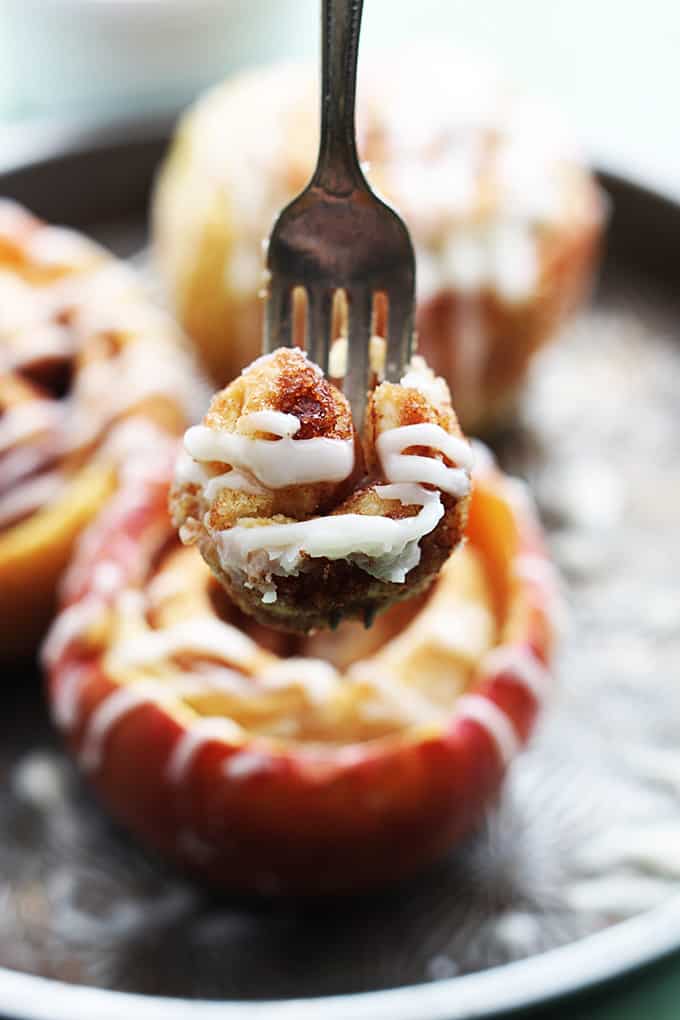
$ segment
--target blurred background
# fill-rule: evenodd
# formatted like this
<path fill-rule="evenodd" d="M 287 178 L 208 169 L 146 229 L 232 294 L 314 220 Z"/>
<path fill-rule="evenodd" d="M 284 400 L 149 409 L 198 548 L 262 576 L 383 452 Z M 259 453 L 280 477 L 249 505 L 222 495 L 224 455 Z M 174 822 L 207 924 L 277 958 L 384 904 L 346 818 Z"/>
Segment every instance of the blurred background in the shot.
<path fill-rule="evenodd" d="M 86 120 L 175 111 L 206 85 L 238 67 L 280 57 L 317 56 L 319 0 L 0 0 L 0 166 L 32 154 L 48 134 Z M 592 159 L 653 185 L 680 193 L 677 144 L 674 139 L 680 81 L 680 5 L 672 0 L 623 3 L 618 0 L 480 0 L 472 5 L 468 0 L 366 0 L 364 17 L 363 54 L 420 37 L 445 35 L 460 44 L 497 58 L 516 81 L 556 101 L 569 117 Z"/>

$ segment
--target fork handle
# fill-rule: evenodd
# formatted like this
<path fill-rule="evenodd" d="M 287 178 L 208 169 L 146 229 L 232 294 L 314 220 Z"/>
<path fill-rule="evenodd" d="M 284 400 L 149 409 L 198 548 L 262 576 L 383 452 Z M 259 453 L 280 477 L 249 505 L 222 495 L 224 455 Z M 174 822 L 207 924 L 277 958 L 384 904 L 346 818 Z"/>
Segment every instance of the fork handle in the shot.
<path fill-rule="evenodd" d="M 322 0 L 322 61 L 321 130 L 318 162 L 311 184 L 337 195 L 346 194 L 364 183 L 357 156 L 355 133 L 355 104 L 357 59 L 363 0 Z"/>

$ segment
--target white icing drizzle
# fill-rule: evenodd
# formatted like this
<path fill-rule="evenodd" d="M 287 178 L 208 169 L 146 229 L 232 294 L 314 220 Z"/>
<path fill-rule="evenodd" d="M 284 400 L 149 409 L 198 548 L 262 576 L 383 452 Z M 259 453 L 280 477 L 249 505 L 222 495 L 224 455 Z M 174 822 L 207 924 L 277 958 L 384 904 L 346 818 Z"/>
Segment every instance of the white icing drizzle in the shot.
<path fill-rule="evenodd" d="M 245 674 L 225 665 L 217 665 L 200 663 L 195 666 L 195 672 L 200 678 L 202 692 L 215 690 L 224 692 L 230 695 L 252 697 L 258 693 L 258 687 L 252 676 Z"/>
<path fill-rule="evenodd" d="M 111 595 L 123 585 L 125 579 L 124 572 L 120 564 L 112 560 L 103 560 L 96 565 L 92 577 L 92 590 L 103 596 Z"/>
<path fill-rule="evenodd" d="M 254 475 L 257 480 L 269 489 L 279 489 L 294 485 L 341 481 L 350 476 L 354 466 L 354 441 L 319 437 L 303 440 L 296 440 L 288 436 L 273 440 L 255 439 L 235 433 L 217 430 L 200 425 L 187 430 L 184 440 L 186 451 L 198 462 L 218 461 Z"/>
<path fill-rule="evenodd" d="M 231 780 L 243 781 L 252 776 L 270 770 L 272 763 L 271 756 L 255 750 L 244 750 L 235 753 L 227 758 L 222 765 L 222 770 L 225 776 Z"/>
<path fill-rule="evenodd" d="M 80 432 L 84 430 L 94 438 L 117 417 L 129 412 L 146 400 L 158 396 L 170 397 L 180 407 L 188 411 L 186 399 L 191 371 L 186 355 L 181 349 L 170 351 L 164 349 L 162 329 L 171 336 L 169 326 L 162 321 L 158 323 L 138 323 L 136 338 L 124 345 L 118 353 L 105 359 L 91 361 L 75 375 L 72 396 L 73 403 L 72 442 L 76 447 L 80 441 Z M 114 323 L 99 328 L 112 330 L 118 328 Z M 112 377 L 120 381 L 114 388 L 111 384 Z M 146 324 L 148 335 L 142 332 Z M 126 332 L 132 332 L 132 323 Z"/>
<path fill-rule="evenodd" d="M 281 437 L 292 437 L 298 432 L 301 426 L 300 420 L 294 415 L 273 410 L 266 409 L 240 416 L 239 425 L 247 432 L 265 432 Z"/>
<path fill-rule="evenodd" d="M 203 491 L 205 499 L 211 502 L 225 489 L 244 492 L 251 495 L 262 496 L 267 496 L 267 489 L 260 485 L 250 476 L 238 470 L 232 469 L 224 473 L 213 477 L 205 483 Z"/>
<path fill-rule="evenodd" d="M 180 783 L 185 779 L 192 762 L 201 749 L 208 743 L 219 742 L 232 745 L 242 743 L 244 736 L 242 728 L 234 721 L 225 717 L 204 717 L 193 722 L 183 733 L 174 746 L 166 767 L 166 773 L 171 782 Z"/>
<path fill-rule="evenodd" d="M 380 498 L 423 507 L 416 516 L 394 520 L 386 517 L 355 514 L 341 514 L 300 522 L 249 527 L 242 525 L 213 533 L 222 569 L 245 576 L 247 584 L 257 588 L 262 586 L 262 579 L 274 574 L 297 577 L 304 557 L 353 560 L 364 570 L 374 576 L 397 583 L 403 583 L 408 571 L 420 561 L 419 540 L 434 529 L 445 512 L 439 495 L 414 484 L 376 486 L 375 491 Z"/>
<path fill-rule="evenodd" d="M 0 485 L 3 491 L 11 493 L 11 488 L 41 471 L 49 463 L 54 460 L 54 449 L 50 442 L 49 436 L 45 435 L 39 442 L 19 445 L 2 456 L 0 464 Z"/>
<path fill-rule="evenodd" d="M 42 399 L 26 401 L 6 409 L 0 416 L 0 454 L 9 450 L 17 444 L 32 438 L 48 429 L 54 429 L 62 424 L 64 415 L 62 406 L 57 400 Z"/>
<path fill-rule="evenodd" d="M 10 525 L 30 514 L 53 503 L 65 489 L 67 482 L 63 474 L 58 471 L 55 471 L 29 478 L 19 483 L 8 492 L 0 496 L 0 528 Z"/>
<path fill-rule="evenodd" d="M 75 354 L 74 336 L 67 327 L 56 323 L 46 323 L 39 322 L 28 324 L 29 328 L 30 344 L 26 343 L 27 333 L 18 332 L 8 338 L 8 347 L 10 355 L 10 363 L 15 367 L 25 367 L 44 359 L 65 359 Z"/>
<path fill-rule="evenodd" d="M 507 715 L 493 702 L 488 698 L 480 695 L 468 694 L 457 699 L 455 713 L 457 718 L 473 720 L 481 726 L 489 736 L 497 750 L 501 762 L 505 766 L 513 759 L 519 749 L 519 740 L 514 727 Z"/>
<path fill-rule="evenodd" d="M 60 670 L 57 682 L 53 689 L 51 699 L 51 711 L 53 720 L 56 726 L 67 733 L 74 728 L 78 719 L 79 700 L 88 672 L 83 666 L 77 665 Z"/>
<path fill-rule="evenodd" d="M 276 354 L 276 350 L 267 354 L 261 355 L 255 359 L 248 365 L 243 368 L 241 372 L 241 376 L 249 374 L 252 371 L 273 360 Z"/>
<path fill-rule="evenodd" d="M 24 250 L 31 261 L 38 263 L 41 267 L 58 268 L 62 267 L 79 268 L 90 263 L 100 261 L 104 253 L 101 247 L 77 232 L 67 228 L 55 226 L 43 226 L 31 233 Z"/>
<path fill-rule="evenodd" d="M 406 388 L 416 389 L 436 406 L 449 401 L 449 393 L 447 385 L 441 377 L 435 376 L 433 372 L 427 368 L 426 364 L 422 358 L 414 356 L 407 371 L 400 381 L 400 385 Z"/>
<path fill-rule="evenodd" d="M 41 657 L 43 665 L 48 668 L 53 668 L 71 643 L 83 635 L 89 627 L 98 621 L 105 609 L 105 605 L 98 596 L 92 594 L 69 606 L 58 615 L 51 628 L 47 638 L 42 648 Z"/>
<path fill-rule="evenodd" d="M 205 468 L 194 460 L 185 450 L 181 450 L 178 455 L 174 471 L 174 480 L 176 485 L 181 486 L 190 485 L 203 486 L 209 478 Z"/>
<path fill-rule="evenodd" d="M 257 653 L 257 645 L 237 628 L 215 617 L 205 616 L 184 620 L 165 630 L 147 630 L 118 644 L 111 653 L 111 660 L 117 670 L 127 670 L 144 668 L 183 652 L 191 652 L 199 656 L 214 657 L 227 660 L 236 665 L 247 666 Z"/>
<path fill-rule="evenodd" d="M 490 676 L 502 674 L 508 674 L 514 682 L 524 687 L 539 705 L 546 701 L 553 689 L 550 674 L 531 651 L 527 648 L 515 646 L 499 646 L 488 653 L 484 660 L 481 671 L 482 675 Z"/>
<path fill-rule="evenodd" d="M 279 660 L 267 667 L 259 674 L 258 679 L 267 689 L 288 688 L 295 685 L 301 686 L 311 702 L 321 705 L 338 687 L 340 677 L 337 671 L 330 663 L 319 659 L 299 657 L 292 657 L 284 660 Z"/>
<path fill-rule="evenodd" d="M 429 639 L 435 642 L 437 647 L 451 653 L 458 660 L 473 665 L 478 659 L 482 651 L 492 643 L 495 622 L 492 614 L 486 606 L 476 603 L 461 602 L 457 604 L 447 601 L 436 609 L 432 605 L 421 624 L 421 639 Z M 391 645 L 397 650 L 399 646 L 400 636 L 392 639 Z M 405 643 L 404 653 L 408 654 L 408 639 Z"/>
<path fill-rule="evenodd" d="M 164 570 L 156 575 L 146 588 L 146 594 L 149 605 L 156 607 L 165 601 L 173 598 L 186 590 L 186 579 L 181 570 L 176 568 L 171 570 Z"/>
<path fill-rule="evenodd" d="M 150 704 L 162 705 L 177 699 L 177 691 L 159 682 L 146 681 L 138 683 L 122 685 L 101 701 L 88 721 L 79 757 L 82 767 L 87 771 L 92 771 L 98 768 L 101 763 L 104 744 L 112 729 L 129 713 L 139 707 Z"/>
<path fill-rule="evenodd" d="M 376 448 L 385 476 L 392 482 L 414 482 L 430 484 L 458 498 L 466 496 L 470 490 L 470 472 L 472 468 L 472 452 L 467 442 L 446 432 L 441 426 L 431 423 L 419 423 L 386 430 L 377 437 Z M 429 447 L 442 453 L 460 467 L 450 468 L 437 458 L 403 454 L 403 450 L 413 446 Z"/>
<path fill-rule="evenodd" d="M 355 684 L 365 684 L 374 694 L 361 707 L 361 714 L 366 719 L 398 719 L 404 725 L 426 725 L 435 721 L 437 716 L 436 708 L 431 701 L 414 686 L 402 683 L 396 683 L 393 675 L 388 672 L 381 672 L 374 662 L 355 663 L 348 671 L 348 679 Z"/>

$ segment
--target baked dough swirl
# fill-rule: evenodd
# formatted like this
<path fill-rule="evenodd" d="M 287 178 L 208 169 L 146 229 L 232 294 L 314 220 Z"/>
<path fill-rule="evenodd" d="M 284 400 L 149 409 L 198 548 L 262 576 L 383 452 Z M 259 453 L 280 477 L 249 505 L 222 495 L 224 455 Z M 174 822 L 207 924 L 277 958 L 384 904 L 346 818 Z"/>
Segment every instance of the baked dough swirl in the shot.
<path fill-rule="evenodd" d="M 344 617 L 360 617 L 370 623 L 378 610 L 425 591 L 463 537 L 470 496 L 471 448 L 460 431 L 446 385 L 417 357 L 399 384 L 380 383 L 368 395 L 364 433 L 357 436 L 347 399 L 298 348 L 286 348 L 259 359 L 214 398 L 202 424 L 188 429 L 171 496 L 172 515 L 183 542 L 195 544 L 233 600 L 262 623 L 302 632 L 335 625 Z"/>

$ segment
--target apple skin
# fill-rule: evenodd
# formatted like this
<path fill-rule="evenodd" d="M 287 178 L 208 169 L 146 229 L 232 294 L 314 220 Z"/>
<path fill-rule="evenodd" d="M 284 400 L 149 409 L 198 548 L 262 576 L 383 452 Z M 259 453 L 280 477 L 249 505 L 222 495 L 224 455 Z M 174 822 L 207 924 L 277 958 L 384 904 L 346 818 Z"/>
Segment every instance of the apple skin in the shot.
<path fill-rule="evenodd" d="M 450 719 L 443 725 L 411 728 L 389 738 L 335 747 L 276 746 L 257 736 L 236 747 L 220 737 L 203 741 L 180 776 L 169 776 L 168 763 L 187 729 L 181 714 L 164 702 L 142 701 L 109 728 L 96 763 L 90 762 L 89 779 L 112 814 L 144 842 L 190 874 L 212 886 L 238 893 L 312 895 L 360 891 L 404 878 L 443 855 L 473 828 L 499 791 L 507 765 L 491 730 L 480 719 L 459 710 L 465 698 L 453 704 Z M 549 681 L 547 670 L 555 634 L 553 619 L 556 593 L 539 526 L 523 488 L 505 478 L 486 457 L 476 475 L 467 539 L 484 558 L 494 598 L 505 620 L 492 669 L 482 670 L 470 694 L 502 714 L 518 748 L 528 740 L 540 705 L 537 691 L 519 679 L 513 661 L 530 661 L 533 670 Z M 97 599 L 104 603 L 129 584 L 141 584 L 152 556 L 172 536 L 166 508 L 170 457 L 159 456 L 153 475 L 120 494 L 85 537 L 64 587 L 64 608 Z M 45 647 L 50 702 L 74 755 L 82 757 L 94 712 L 120 687 L 104 670 L 104 650 L 86 630 L 65 635 L 58 621 Z M 99 592 L 97 567 L 104 561 L 119 567 L 117 584 Z M 73 688 L 68 719 L 64 713 L 65 684 Z M 516 566 L 528 557 L 533 569 L 525 578 Z"/>

